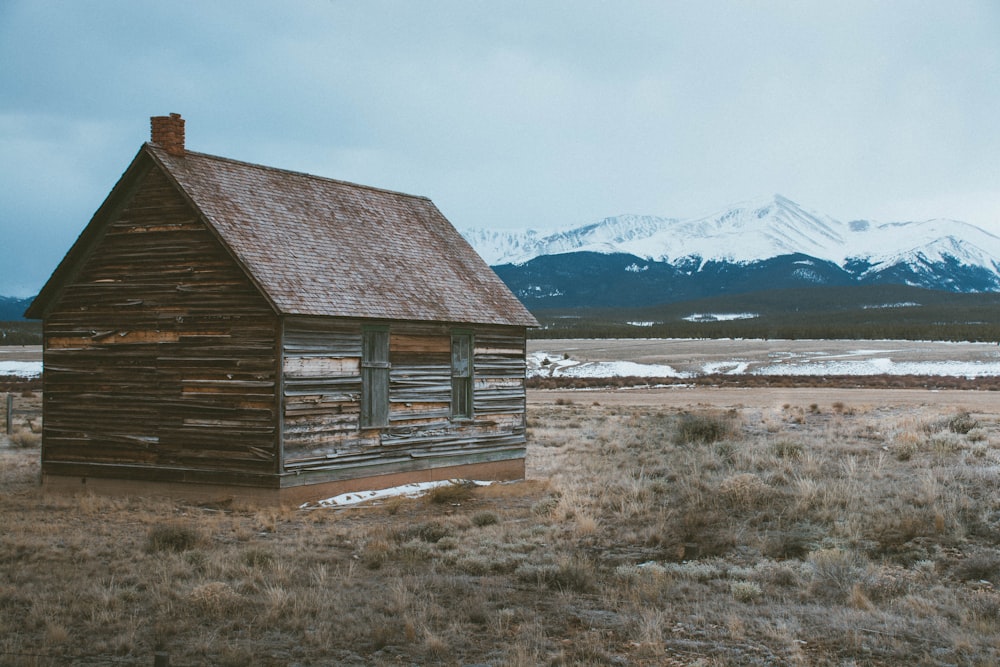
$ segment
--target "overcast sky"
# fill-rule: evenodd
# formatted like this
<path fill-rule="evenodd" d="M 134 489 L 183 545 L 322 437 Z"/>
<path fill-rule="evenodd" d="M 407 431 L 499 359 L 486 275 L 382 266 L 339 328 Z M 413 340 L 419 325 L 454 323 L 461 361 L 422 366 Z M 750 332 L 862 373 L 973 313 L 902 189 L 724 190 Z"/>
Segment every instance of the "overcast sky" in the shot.
<path fill-rule="evenodd" d="M 38 291 L 148 136 L 150 115 L 183 114 L 189 149 L 428 196 L 458 228 L 543 229 L 587 224 L 624 212 L 689 218 L 712 213 L 736 202 L 781 193 L 805 207 L 844 220 L 864 218 L 885 222 L 943 217 L 964 220 L 1000 234 L 1000 2 L 993 0 L 627 2 L 367 1 L 0 0 L 0 295 L 26 296 Z"/>

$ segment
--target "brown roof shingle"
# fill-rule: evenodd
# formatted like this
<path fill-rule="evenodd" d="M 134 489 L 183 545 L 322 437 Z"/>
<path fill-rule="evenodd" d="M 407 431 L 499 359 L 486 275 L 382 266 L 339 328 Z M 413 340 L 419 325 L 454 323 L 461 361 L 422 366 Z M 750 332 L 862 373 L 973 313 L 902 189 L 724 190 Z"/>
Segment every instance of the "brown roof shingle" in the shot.
<path fill-rule="evenodd" d="M 176 157 L 152 143 L 143 148 L 169 174 L 281 313 L 291 314 L 534 326 L 538 323 L 429 199 L 192 152 Z"/>

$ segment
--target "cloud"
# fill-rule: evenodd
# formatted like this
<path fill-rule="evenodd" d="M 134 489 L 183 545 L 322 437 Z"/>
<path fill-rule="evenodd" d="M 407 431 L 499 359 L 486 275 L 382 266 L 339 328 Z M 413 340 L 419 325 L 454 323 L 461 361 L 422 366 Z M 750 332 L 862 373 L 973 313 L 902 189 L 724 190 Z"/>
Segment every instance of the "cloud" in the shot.
<path fill-rule="evenodd" d="M 180 111 L 187 120 L 188 145 L 197 150 L 430 196 L 459 227 L 549 227 L 588 223 L 623 211 L 685 217 L 715 210 L 735 201 L 778 192 L 837 217 L 860 218 L 891 210 L 908 219 L 956 216 L 1000 232 L 996 203 L 1000 176 L 1000 41 L 1000 6 L 991 1 L 939 2 L 505 2 L 501 3 L 304 0 L 295 3 L 108 0 L 80 3 L 14 1 L 0 5 L 0 176 L 13 185 L 0 195 L 6 217 L 0 262 L 33 255 L 32 281 L 40 284 L 96 209 L 148 132 L 148 116 Z"/>

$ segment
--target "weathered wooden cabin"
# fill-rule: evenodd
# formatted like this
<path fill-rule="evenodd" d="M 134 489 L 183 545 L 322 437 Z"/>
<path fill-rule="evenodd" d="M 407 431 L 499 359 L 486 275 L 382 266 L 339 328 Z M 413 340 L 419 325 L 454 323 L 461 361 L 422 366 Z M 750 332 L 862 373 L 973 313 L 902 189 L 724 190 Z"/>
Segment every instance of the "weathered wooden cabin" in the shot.
<path fill-rule="evenodd" d="M 151 119 L 152 133 L 28 310 L 27 316 L 44 322 L 44 422 L 41 474 L 45 487 L 127 493 L 163 492 L 202 499 L 293 503 L 360 489 L 451 478 L 510 479 L 523 477 L 525 449 L 525 333 L 538 323 L 427 198 L 190 152 L 184 146 L 184 120 L 173 114 Z"/>

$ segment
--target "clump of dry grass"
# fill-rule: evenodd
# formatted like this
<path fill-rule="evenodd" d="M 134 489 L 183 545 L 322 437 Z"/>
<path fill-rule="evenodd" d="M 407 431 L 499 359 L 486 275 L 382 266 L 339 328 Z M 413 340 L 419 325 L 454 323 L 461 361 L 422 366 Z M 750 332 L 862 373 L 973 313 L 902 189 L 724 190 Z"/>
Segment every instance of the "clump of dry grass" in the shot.
<path fill-rule="evenodd" d="M 10 442 L 13 447 L 24 449 L 37 449 L 41 444 L 41 434 L 33 430 L 30 428 L 19 428 L 12 433 L 9 438 Z"/>
<path fill-rule="evenodd" d="M 236 611 L 240 607 L 242 600 L 241 596 L 226 582 L 209 582 L 195 586 L 188 594 L 187 600 L 197 613 L 210 617 L 222 617 Z"/>
<path fill-rule="evenodd" d="M 743 511 L 761 507 L 773 496 L 773 491 L 758 475 L 751 473 L 739 473 L 723 479 L 719 486 L 719 493 L 724 502 L 733 509 Z"/>
<path fill-rule="evenodd" d="M 172 521 L 164 524 L 157 524 L 151 527 L 147 534 L 146 548 L 147 552 L 154 553 L 166 551 L 181 552 L 196 548 L 204 539 L 198 528 L 186 522 Z"/>
<path fill-rule="evenodd" d="M 685 412 L 678 416 L 674 437 L 674 443 L 679 445 L 715 443 L 731 436 L 736 431 L 736 415 L 732 412 L 725 413 L 709 412 L 690 413 Z"/>
<path fill-rule="evenodd" d="M 979 427 L 979 422 L 967 411 L 961 411 L 935 423 L 937 426 L 942 427 L 953 433 L 964 435 Z"/>
<path fill-rule="evenodd" d="M 438 504 L 455 504 L 464 502 L 472 497 L 475 485 L 469 482 L 451 482 L 451 483 L 440 485 L 431 489 L 425 496 L 428 502 Z"/>
<path fill-rule="evenodd" d="M 497 524 L 500 520 L 497 514 L 491 511 L 481 511 L 473 515 L 471 519 L 473 524 L 478 527 L 483 527 Z"/>

